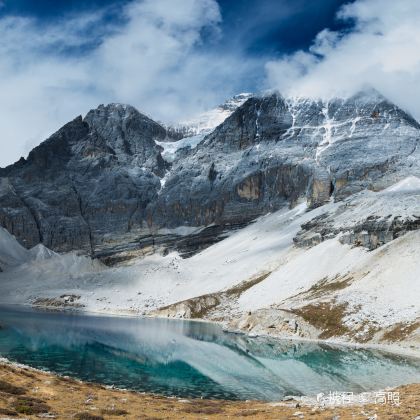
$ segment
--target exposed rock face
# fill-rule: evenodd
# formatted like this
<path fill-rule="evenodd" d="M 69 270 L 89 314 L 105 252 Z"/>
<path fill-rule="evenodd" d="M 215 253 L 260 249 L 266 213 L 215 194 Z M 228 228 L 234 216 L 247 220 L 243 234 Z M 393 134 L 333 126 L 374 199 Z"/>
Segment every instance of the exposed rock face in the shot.
<path fill-rule="evenodd" d="M 89 112 L 83 120 L 80 116 L 66 125 L 30 153 L 27 160 L 23 160 L 1 171 L 2 180 L 0 194 L 1 205 L 0 222 L 26 246 L 30 247 L 41 241 L 49 248 L 61 251 L 81 249 L 91 252 L 107 240 L 107 234 L 129 232 L 133 226 L 142 227 L 146 217 L 145 210 L 149 202 L 155 198 L 160 188 L 160 178 L 166 170 L 166 164 L 161 157 L 160 149 L 154 141 L 164 139 L 167 134 L 163 127 L 141 114 L 132 107 L 112 104 Z"/>
<path fill-rule="evenodd" d="M 293 204 L 301 197 L 306 198 L 310 206 L 315 207 L 324 204 L 332 196 L 338 200 L 367 188 L 379 190 L 405 176 L 420 173 L 419 158 L 420 126 L 415 120 L 372 90 L 345 100 L 337 99 L 326 103 L 307 99 L 287 100 L 276 94 L 266 97 L 249 99 L 209 135 L 194 149 L 179 155 L 167 177 L 166 182 L 157 202 L 152 204 L 151 211 L 154 223 L 175 226 L 180 224 L 205 225 L 211 223 L 222 224 L 248 220 L 286 204 Z"/>
<path fill-rule="evenodd" d="M 0 171 L 0 222 L 28 248 L 39 242 L 54 250 L 82 249 L 90 253 L 111 255 L 113 249 L 123 250 L 126 244 L 132 249 L 164 227 L 220 225 L 225 226 L 243 225 L 258 216 L 305 198 L 312 208 L 321 205 L 332 198 L 340 200 L 365 188 L 379 190 L 409 175 L 420 175 L 420 126 L 415 120 L 376 92 L 368 91 L 347 99 L 337 99 L 327 102 L 304 99 L 286 99 L 277 94 L 263 97 L 250 97 L 194 148 L 186 147 L 177 151 L 172 163 L 162 159 L 160 142 L 179 140 L 179 133 L 166 129 L 129 106 L 112 104 L 90 111 L 84 119 L 80 117 L 69 123 L 30 153 L 28 158 Z"/>

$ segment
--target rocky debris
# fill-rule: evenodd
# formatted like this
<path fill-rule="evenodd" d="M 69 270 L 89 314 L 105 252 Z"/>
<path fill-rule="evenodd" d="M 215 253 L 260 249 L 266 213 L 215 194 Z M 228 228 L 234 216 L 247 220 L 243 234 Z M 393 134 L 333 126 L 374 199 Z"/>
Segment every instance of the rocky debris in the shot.
<path fill-rule="evenodd" d="M 177 303 L 160 309 L 153 314 L 155 314 L 163 317 L 174 318 L 197 319 L 203 319 L 208 312 L 213 309 L 221 303 L 220 297 L 216 294 L 202 296 Z"/>
<path fill-rule="evenodd" d="M 84 305 L 76 301 L 80 299 L 80 295 L 62 295 L 58 297 L 48 297 L 42 298 L 40 297 L 33 300 L 32 305 L 35 307 L 39 307 L 52 309 L 56 308 L 75 309 L 80 309 L 84 307 Z"/>
<path fill-rule="evenodd" d="M 173 163 L 162 159 L 162 142 L 177 141 L 181 135 L 162 126 L 129 106 L 117 104 L 103 105 L 70 122 L 31 152 L 28 157 L 0 171 L 0 224 L 16 236 L 23 245 L 29 248 L 40 242 L 54 251 L 82 250 L 92 255 L 110 255 L 114 253 L 140 251 L 145 243 L 169 239 L 166 248 L 172 249 L 172 238 L 156 237 L 160 228 L 219 226 L 220 231 L 248 223 L 257 217 L 285 206 L 294 206 L 300 199 L 306 199 L 310 207 L 317 207 L 332 199 L 341 200 L 364 189 L 379 190 L 409 175 L 420 175 L 420 126 L 415 120 L 375 91 L 364 91 L 350 98 L 318 101 L 303 98 L 289 99 L 276 94 L 260 97 L 242 97 L 227 105 L 220 124 L 193 148 L 187 147 L 177 152 Z M 357 226 L 356 231 L 343 241 L 364 244 L 371 248 L 390 239 L 383 223 L 369 222 L 369 226 Z M 318 229 L 309 237 L 301 235 L 296 242 L 309 246 L 337 232 Z M 213 240 L 193 238 L 185 241 L 187 257 Z M 393 237 L 417 225 L 393 221 Z"/>
<path fill-rule="evenodd" d="M 61 294 L 60 299 L 63 299 L 64 303 L 74 303 L 75 301 L 80 299 L 82 297 L 79 295 L 71 294 L 69 295 L 62 295 Z"/>
<path fill-rule="evenodd" d="M 252 312 L 244 313 L 239 317 L 232 318 L 228 323 L 230 329 L 244 331 L 252 335 L 269 335 L 281 337 L 310 338 L 315 338 L 320 334 L 319 330 L 298 316 L 290 312 L 277 308 L 263 308 Z"/>
<path fill-rule="evenodd" d="M 374 217 L 370 217 L 365 221 L 356 226 L 350 231 L 343 234 L 339 239 L 342 244 L 348 244 L 358 246 L 362 246 L 371 250 L 376 248 L 410 231 L 420 229 L 420 218 L 401 220 L 398 216 L 387 219 L 375 219 Z"/>

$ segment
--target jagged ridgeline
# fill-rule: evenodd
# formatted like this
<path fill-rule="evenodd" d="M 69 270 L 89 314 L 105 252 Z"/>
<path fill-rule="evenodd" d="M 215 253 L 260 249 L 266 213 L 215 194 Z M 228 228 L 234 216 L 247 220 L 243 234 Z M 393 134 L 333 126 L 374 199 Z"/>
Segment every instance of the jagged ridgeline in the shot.
<path fill-rule="evenodd" d="M 420 125 L 409 115 L 375 91 L 368 90 L 349 98 L 326 101 L 298 98 L 285 98 L 278 94 L 259 96 L 244 96 L 220 109 L 226 119 L 213 129 L 207 123 L 204 130 L 166 127 L 150 119 L 131 106 L 112 104 L 92 110 L 84 117 L 74 119 L 30 152 L 29 156 L 0 171 L 0 224 L 28 248 L 40 243 L 55 251 L 82 250 L 95 255 L 105 255 L 132 248 L 141 248 L 160 238 L 168 243 L 178 238 L 181 231 L 193 227 L 208 227 L 197 238 L 195 246 L 204 246 L 227 229 L 245 224 L 261 215 L 306 199 L 310 207 L 318 206 L 332 199 L 339 200 L 364 189 L 380 190 L 410 175 L 420 176 Z"/>

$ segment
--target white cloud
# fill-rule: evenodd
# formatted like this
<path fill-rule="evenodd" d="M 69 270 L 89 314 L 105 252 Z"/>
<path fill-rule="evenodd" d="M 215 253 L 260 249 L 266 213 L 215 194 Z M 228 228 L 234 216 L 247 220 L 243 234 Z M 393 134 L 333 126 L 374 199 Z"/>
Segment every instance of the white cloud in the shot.
<path fill-rule="evenodd" d="M 101 103 L 116 102 L 129 103 L 156 119 L 174 121 L 216 104 L 237 90 L 253 63 L 233 54 L 217 54 L 206 48 L 201 48 L 205 32 L 207 42 L 218 39 L 221 16 L 216 0 L 137 0 L 125 6 L 119 23 L 110 23 L 105 17 L 107 9 L 95 13 L 68 17 L 58 22 L 43 24 L 33 19 L 18 17 L 4 17 L 0 19 L 0 114 L 1 126 L 0 143 L 1 147 L 0 166 L 12 163 L 66 122 Z M 68 54 L 69 50 L 79 50 L 79 54 Z"/>
<path fill-rule="evenodd" d="M 337 33 L 325 30 L 318 34 L 309 52 L 299 51 L 287 57 L 266 63 L 267 83 L 269 87 L 278 89 L 285 94 L 324 97 L 336 95 L 348 95 L 366 86 L 373 86 L 392 100 L 412 113 L 416 118 L 420 119 L 420 2 L 416 0 L 358 0 L 341 8 L 338 17 L 342 19 L 352 19 L 356 27 L 350 32 Z"/>

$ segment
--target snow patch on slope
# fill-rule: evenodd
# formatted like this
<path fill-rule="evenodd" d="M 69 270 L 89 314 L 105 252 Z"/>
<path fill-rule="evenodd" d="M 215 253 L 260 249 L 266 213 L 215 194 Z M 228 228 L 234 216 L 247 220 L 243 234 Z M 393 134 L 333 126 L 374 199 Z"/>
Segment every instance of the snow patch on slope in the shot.
<path fill-rule="evenodd" d="M 82 297 L 81 301 L 89 310 L 108 312 L 130 310 L 141 312 L 153 309 L 204 294 L 218 291 L 232 286 L 259 273 L 261 269 L 274 268 L 280 263 L 283 253 L 287 253 L 294 236 L 299 229 L 301 223 L 317 214 L 318 209 L 313 212 L 302 214 L 307 206 L 303 204 L 291 210 L 283 210 L 261 218 L 255 223 L 233 234 L 228 238 L 210 247 L 188 259 L 183 259 L 175 252 L 166 256 L 154 255 L 138 260 L 130 266 L 116 267 L 99 271 L 90 270 L 85 266 L 76 267 L 81 261 L 79 256 L 73 270 L 68 269 L 68 261 L 62 261 L 65 271 L 58 277 L 56 268 L 60 263 L 60 258 L 54 258 L 44 261 L 40 264 L 30 263 L 1 274 L 1 293 L 0 300 L 26 304 L 32 296 L 52 297 L 70 293 L 76 289 Z M 17 278 L 24 293 L 18 296 L 14 294 Z"/>
<path fill-rule="evenodd" d="M 189 148 L 194 149 L 203 139 L 205 135 L 203 134 L 199 134 L 190 137 L 186 137 L 177 141 L 173 142 L 160 142 L 156 141 L 156 143 L 164 149 L 161 154 L 164 160 L 168 162 L 172 162 L 175 160 L 176 154 L 178 151 L 184 148 Z"/>
<path fill-rule="evenodd" d="M 374 251 L 368 251 L 363 248 L 341 245 L 337 238 L 328 240 L 308 250 L 301 251 L 271 274 L 267 279 L 248 290 L 239 298 L 239 307 L 243 312 L 267 307 L 280 303 L 282 308 L 308 304 L 308 297 L 304 295 L 299 299 L 294 296 L 308 290 L 319 281 L 326 278 L 343 277 L 348 274 L 355 280 L 350 286 L 335 294 L 336 303 L 349 303 L 352 308 L 362 308 L 348 319 L 360 323 L 367 319 L 374 321 L 381 327 L 392 325 L 403 320 L 412 320 L 418 316 L 418 297 L 420 293 L 420 267 L 418 263 L 420 256 L 418 245 L 420 241 L 420 231 L 408 234 Z"/>
<path fill-rule="evenodd" d="M 29 250 L 29 254 L 32 260 L 43 260 L 59 256 L 59 254 L 58 254 L 44 246 L 43 244 L 38 244 L 31 249 Z"/>
<path fill-rule="evenodd" d="M 390 193 L 399 193 L 416 192 L 420 192 L 420 178 L 419 178 L 415 176 L 410 176 L 391 186 L 382 191 L 383 194 Z"/>
<path fill-rule="evenodd" d="M 249 93 L 241 93 L 231 98 L 221 105 L 215 108 L 190 119 L 184 121 L 173 127 L 174 131 L 184 133 L 185 137 L 175 142 L 155 142 L 164 149 L 161 154 L 164 160 L 168 162 L 173 162 L 178 151 L 184 148 L 189 148 L 194 149 L 204 138 L 208 134 L 212 132 L 215 128 L 221 124 L 239 107 L 248 99 L 253 95 Z"/>

